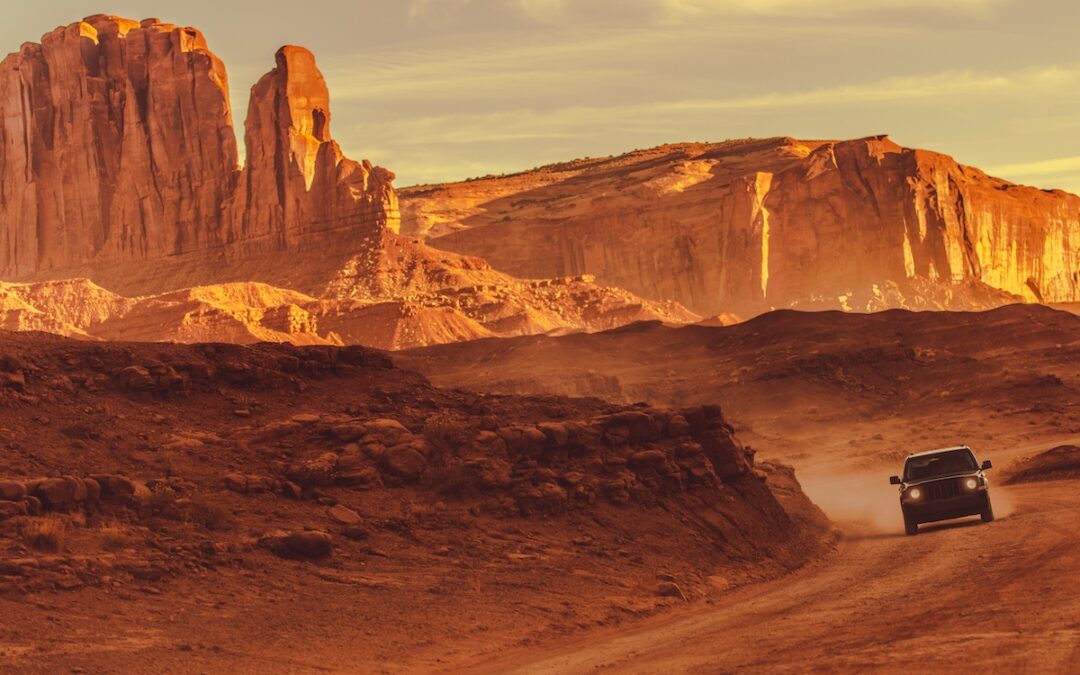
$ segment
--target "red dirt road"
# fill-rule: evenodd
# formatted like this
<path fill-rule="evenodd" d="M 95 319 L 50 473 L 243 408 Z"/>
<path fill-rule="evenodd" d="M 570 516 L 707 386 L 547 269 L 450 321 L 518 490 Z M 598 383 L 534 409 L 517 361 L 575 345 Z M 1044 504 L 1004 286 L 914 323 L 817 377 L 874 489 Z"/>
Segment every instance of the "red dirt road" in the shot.
<path fill-rule="evenodd" d="M 631 630 L 591 635 L 559 646 L 547 645 L 496 657 L 476 665 L 476 672 L 568 673 L 601 672 L 668 673 L 894 671 L 940 672 L 962 668 L 975 672 L 1080 672 L 1080 567 L 1080 481 L 1061 481 L 1010 488 L 1017 509 L 1011 516 L 983 526 L 977 520 L 923 526 L 924 531 L 912 539 L 899 533 L 873 533 L 855 525 L 845 527 L 845 539 L 835 554 L 793 576 L 737 590 L 716 605 L 650 621 Z"/>

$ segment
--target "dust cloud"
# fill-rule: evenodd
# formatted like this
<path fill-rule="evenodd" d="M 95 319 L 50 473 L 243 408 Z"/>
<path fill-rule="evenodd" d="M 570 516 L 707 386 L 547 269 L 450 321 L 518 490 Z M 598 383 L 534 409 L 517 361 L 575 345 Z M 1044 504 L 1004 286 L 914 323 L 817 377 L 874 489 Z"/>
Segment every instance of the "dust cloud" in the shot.
<path fill-rule="evenodd" d="M 902 534 L 904 530 L 897 487 L 889 484 L 887 471 L 876 471 L 842 474 L 826 474 L 814 473 L 800 476 L 800 482 L 809 498 L 822 509 L 831 520 L 839 524 L 849 524 L 878 533 Z M 1016 497 L 1006 488 L 995 486 L 991 481 L 991 497 L 996 519 L 1012 516 L 1016 510 Z"/>
<path fill-rule="evenodd" d="M 903 520 L 898 500 L 897 488 L 888 483 L 888 473 L 876 471 L 844 474 L 813 474 L 800 476 L 800 482 L 809 498 L 822 509 L 829 518 L 839 524 L 845 523 L 861 525 L 881 533 L 904 533 Z"/>

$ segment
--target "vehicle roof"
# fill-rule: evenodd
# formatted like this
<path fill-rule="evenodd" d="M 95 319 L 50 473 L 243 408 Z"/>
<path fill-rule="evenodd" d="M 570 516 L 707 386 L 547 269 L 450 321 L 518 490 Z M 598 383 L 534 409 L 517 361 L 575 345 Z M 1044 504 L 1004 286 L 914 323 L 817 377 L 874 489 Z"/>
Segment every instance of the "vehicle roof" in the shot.
<path fill-rule="evenodd" d="M 957 450 L 971 450 L 970 446 L 962 445 L 958 446 L 954 446 L 941 448 L 908 454 L 908 458 L 925 456 L 945 452 Z"/>

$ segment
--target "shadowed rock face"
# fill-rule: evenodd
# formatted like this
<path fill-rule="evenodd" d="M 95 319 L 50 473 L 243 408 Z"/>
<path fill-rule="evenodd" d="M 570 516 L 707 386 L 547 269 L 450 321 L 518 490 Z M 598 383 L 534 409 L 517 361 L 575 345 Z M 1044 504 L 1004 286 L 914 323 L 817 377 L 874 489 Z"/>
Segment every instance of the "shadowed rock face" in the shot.
<path fill-rule="evenodd" d="M 411 188 L 402 193 L 403 231 L 425 236 L 436 247 L 483 257 L 497 267 L 518 275 L 595 274 L 599 282 L 619 286 L 648 298 L 678 301 L 700 314 L 755 313 L 774 307 L 838 307 L 848 309 L 982 307 L 1022 299 L 1060 303 L 1080 298 L 1080 198 L 1060 191 L 1044 191 L 1004 182 L 933 152 L 903 148 L 883 136 L 844 142 L 799 141 L 787 138 L 666 146 L 613 158 L 572 162 L 520 174 L 448 185 Z"/>
<path fill-rule="evenodd" d="M 0 63 L 0 275 L 12 279 L 58 275 L 67 270 L 205 252 L 208 265 L 221 256 L 234 258 L 255 252 L 297 250 L 309 234 L 334 231 L 351 240 L 396 227 L 396 203 L 391 172 L 346 159 L 329 135 L 329 95 L 310 51 L 286 46 L 277 54 L 277 67 L 254 86 L 246 129 L 247 167 L 240 171 L 223 64 L 208 48 L 200 31 L 148 19 L 140 22 L 99 14 L 45 35 L 40 44 L 27 44 Z"/>

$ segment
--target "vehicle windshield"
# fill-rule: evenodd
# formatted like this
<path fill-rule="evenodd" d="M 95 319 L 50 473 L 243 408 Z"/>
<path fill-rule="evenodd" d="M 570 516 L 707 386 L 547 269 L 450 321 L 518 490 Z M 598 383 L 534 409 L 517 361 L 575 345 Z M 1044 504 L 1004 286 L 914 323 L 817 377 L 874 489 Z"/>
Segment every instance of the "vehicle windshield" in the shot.
<path fill-rule="evenodd" d="M 905 481 L 912 481 L 972 471 L 978 468 L 975 458 L 969 449 L 964 448 L 928 455 L 910 458 L 905 465 Z"/>

